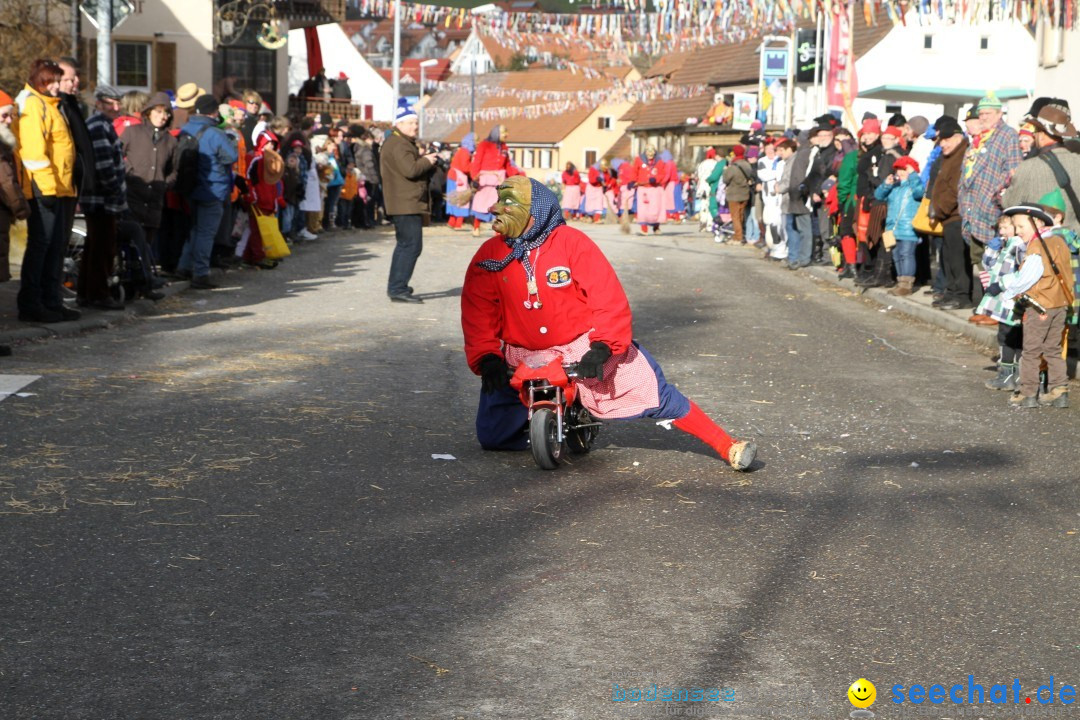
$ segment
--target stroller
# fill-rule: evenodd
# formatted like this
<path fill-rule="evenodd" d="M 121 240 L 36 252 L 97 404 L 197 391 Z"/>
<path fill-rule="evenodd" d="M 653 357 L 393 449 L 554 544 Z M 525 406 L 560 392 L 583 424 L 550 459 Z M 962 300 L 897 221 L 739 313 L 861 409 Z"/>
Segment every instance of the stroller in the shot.
<path fill-rule="evenodd" d="M 117 221 L 117 251 L 112 270 L 108 278 L 109 296 L 122 303 L 135 298 L 138 293 L 152 289 L 152 270 L 143 228 L 132 220 L 122 219 Z M 87 232 L 84 215 L 76 215 L 64 260 L 62 279 L 62 290 L 66 299 L 74 300 L 78 293 L 78 283 Z"/>

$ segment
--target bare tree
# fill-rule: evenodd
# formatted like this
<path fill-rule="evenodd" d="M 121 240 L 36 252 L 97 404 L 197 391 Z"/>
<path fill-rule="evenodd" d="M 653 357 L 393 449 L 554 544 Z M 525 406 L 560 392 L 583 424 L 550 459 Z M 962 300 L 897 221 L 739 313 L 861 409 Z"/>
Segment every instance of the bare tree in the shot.
<path fill-rule="evenodd" d="M 57 0 L 0 0 L 0 87 L 14 96 L 25 85 L 30 65 L 36 58 L 52 58 L 70 54 L 70 14 L 73 9 L 71 4 Z"/>

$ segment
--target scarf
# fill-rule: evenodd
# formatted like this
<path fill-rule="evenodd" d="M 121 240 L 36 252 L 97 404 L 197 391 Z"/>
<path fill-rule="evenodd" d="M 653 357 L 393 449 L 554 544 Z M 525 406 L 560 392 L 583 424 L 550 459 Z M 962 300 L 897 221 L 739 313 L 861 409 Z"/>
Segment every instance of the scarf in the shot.
<path fill-rule="evenodd" d="M 510 249 L 510 253 L 501 260 L 487 260 L 477 263 L 480 267 L 491 272 L 498 272 L 504 269 L 514 260 L 519 260 L 525 268 L 528 280 L 533 280 L 535 276 L 529 257 L 531 251 L 541 246 L 555 229 L 564 224 L 560 202 L 554 193 L 536 180 L 530 179 L 532 195 L 529 214 L 535 219 L 531 227 L 518 238 L 503 238 L 504 242 Z"/>

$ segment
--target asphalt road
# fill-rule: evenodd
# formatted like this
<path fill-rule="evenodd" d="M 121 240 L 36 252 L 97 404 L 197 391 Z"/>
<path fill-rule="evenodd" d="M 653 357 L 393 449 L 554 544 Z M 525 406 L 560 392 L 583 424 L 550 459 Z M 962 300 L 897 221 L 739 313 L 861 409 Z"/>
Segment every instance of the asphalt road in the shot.
<path fill-rule="evenodd" d="M 593 453 L 550 474 L 537 469 L 528 453 L 484 454 L 472 435 L 478 381 L 464 364 L 458 314 L 461 279 L 476 241 L 467 234 L 431 231 L 413 285 L 428 300 L 422 307 L 389 303 L 384 294 L 392 235 L 357 234 L 321 240 L 275 271 L 231 273 L 220 291 L 171 297 L 155 315 L 104 331 L 22 346 L 0 372 L 44 376 L 0 407 L 0 718 L 342 718 L 482 720 L 653 717 L 846 717 L 848 684 L 863 676 L 877 684 L 879 717 L 902 717 L 919 706 L 890 704 L 894 684 L 1020 683 L 1027 698 L 1054 675 L 1056 686 L 1079 684 L 1077 409 L 1020 411 L 983 386 L 990 359 L 949 336 L 762 261 L 752 251 L 717 246 L 685 225 L 653 237 L 625 236 L 609 225 L 594 232 L 632 298 L 636 336 L 662 364 L 669 379 L 735 434 L 758 440 L 760 461 L 753 473 L 736 474 L 694 439 L 647 421 L 607 424 Z M 619 690 L 651 686 L 724 688 L 727 702 L 613 702 Z M 944 704 L 919 717 L 958 717 L 961 709 Z"/>

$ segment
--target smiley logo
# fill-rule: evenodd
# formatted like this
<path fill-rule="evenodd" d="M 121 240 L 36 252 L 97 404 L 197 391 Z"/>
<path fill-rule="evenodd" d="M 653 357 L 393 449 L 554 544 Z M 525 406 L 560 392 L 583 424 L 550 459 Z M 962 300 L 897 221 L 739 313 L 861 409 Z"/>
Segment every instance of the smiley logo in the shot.
<path fill-rule="evenodd" d="M 550 268 L 545 274 L 547 285 L 554 288 L 563 287 L 569 285 L 572 279 L 570 269 L 564 266 Z"/>
<path fill-rule="evenodd" d="M 872 683 L 864 678 L 860 678 L 851 685 L 848 690 L 848 697 L 851 704 L 857 708 L 863 709 L 872 705 L 876 698 L 876 688 Z"/>

